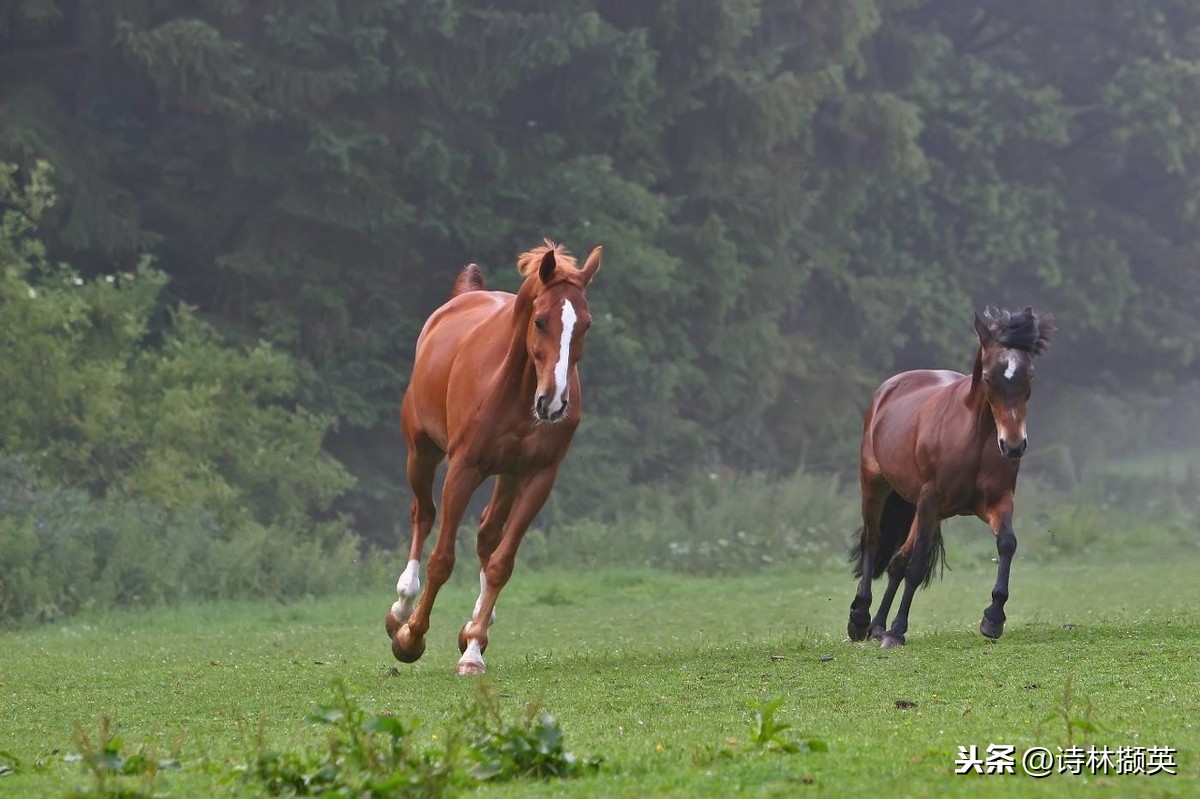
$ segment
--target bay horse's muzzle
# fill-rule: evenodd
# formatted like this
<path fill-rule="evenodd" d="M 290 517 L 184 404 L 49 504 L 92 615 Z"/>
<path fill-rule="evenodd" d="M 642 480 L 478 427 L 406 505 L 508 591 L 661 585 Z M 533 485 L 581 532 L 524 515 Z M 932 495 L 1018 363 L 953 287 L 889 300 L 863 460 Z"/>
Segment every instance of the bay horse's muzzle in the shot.
<path fill-rule="evenodd" d="M 1004 439 L 999 439 L 999 445 L 1001 452 L 1005 458 L 1012 459 L 1020 459 L 1026 451 L 1028 442 L 1027 438 L 1023 438 L 1018 445 L 1014 446 L 1009 445 Z"/>

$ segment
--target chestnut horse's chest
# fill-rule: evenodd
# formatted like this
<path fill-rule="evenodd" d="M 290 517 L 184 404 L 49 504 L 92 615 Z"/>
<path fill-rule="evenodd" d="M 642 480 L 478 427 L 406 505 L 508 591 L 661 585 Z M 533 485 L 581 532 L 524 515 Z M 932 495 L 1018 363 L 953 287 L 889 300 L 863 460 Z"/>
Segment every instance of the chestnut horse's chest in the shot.
<path fill-rule="evenodd" d="M 557 465 L 566 453 L 577 424 L 572 418 L 556 423 L 526 421 L 525 417 L 530 416 L 528 409 L 522 409 L 521 418 L 513 418 L 518 414 L 506 413 L 490 415 L 479 428 L 492 431 L 486 436 L 469 436 L 459 442 L 460 456 L 487 474 L 515 474 Z"/>

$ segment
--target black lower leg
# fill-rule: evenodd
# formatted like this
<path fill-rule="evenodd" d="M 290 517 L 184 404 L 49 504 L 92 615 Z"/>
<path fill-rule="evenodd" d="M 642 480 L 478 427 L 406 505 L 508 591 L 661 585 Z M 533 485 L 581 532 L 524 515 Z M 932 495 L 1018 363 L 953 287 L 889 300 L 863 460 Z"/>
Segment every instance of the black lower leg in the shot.
<path fill-rule="evenodd" d="M 889 566 L 888 573 L 888 584 L 881 600 L 875 616 L 870 625 L 869 636 L 875 640 L 881 640 L 887 628 L 887 619 L 898 588 L 905 574 L 907 562 L 897 557 Z"/>
<path fill-rule="evenodd" d="M 891 627 L 881 640 L 881 645 L 885 648 L 904 644 L 908 623 L 908 617 L 912 601 L 917 590 L 925 578 L 928 569 L 929 543 L 924 536 L 920 536 L 905 570 L 904 589 L 897 612 Z"/>
<path fill-rule="evenodd" d="M 870 607 L 872 600 L 871 583 L 873 566 L 872 552 L 864 551 L 862 559 L 863 571 L 855 597 L 851 605 L 851 610 L 847 629 L 848 637 L 855 642 L 866 638 L 870 619 Z"/>
<path fill-rule="evenodd" d="M 1009 595 L 1009 577 L 1012 559 L 1017 547 L 1017 540 L 1014 532 L 1006 527 L 997 537 L 998 567 L 997 580 L 992 592 L 992 603 L 985 609 L 980 626 L 981 635 L 995 640 L 1001 636 L 1006 618 L 1004 607 Z"/>

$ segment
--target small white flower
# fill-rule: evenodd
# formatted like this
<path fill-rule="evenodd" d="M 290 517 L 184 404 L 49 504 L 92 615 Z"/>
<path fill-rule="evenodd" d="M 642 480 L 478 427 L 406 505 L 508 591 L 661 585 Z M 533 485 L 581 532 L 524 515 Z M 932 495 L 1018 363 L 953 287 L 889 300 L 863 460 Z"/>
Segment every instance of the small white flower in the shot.
<path fill-rule="evenodd" d="M 114 283 L 115 281 L 115 276 L 110 274 L 105 276 L 105 281 L 109 283 Z"/>
<path fill-rule="evenodd" d="M 77 276 L 73 277 L 71 281 L 73 285 L 78 286 L 84 286 L 84 280 Z"/>
<path fill-rule="evenodd" d="M 28 287 L 28 296 L 33 299 L 37 298 L 37 291 L 32 287 Z"/>

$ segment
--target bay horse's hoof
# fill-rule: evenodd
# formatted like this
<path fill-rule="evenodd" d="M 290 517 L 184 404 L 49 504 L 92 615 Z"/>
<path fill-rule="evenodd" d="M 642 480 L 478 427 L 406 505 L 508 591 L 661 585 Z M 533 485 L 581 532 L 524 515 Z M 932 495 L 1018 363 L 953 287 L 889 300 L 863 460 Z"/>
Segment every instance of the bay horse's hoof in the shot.
<path fill-rule="evenodd" d="M 896 635 L 889 633 L 885 633 L 881 639 L 880 646 L 885 649 L 903 646 L 905 645 L 905 639 L 903 635 Z"/>
<path fill-rule="evenodd" d="M 859 626 L 852 621 L 847 624 L 847 633 L 849 640 L 855 642 L 865 640 L 869 631 L 866 626 Z"/>
<path fill-rule="evenodd" d="M 392 651 L 397 660 L 407 663 L 415 662 L 424 654 L 426 643 L 424 636 L 418 638 L 412 634 L 408 624 L 402 624 L 392 637 Z"/>
<path fill-rule="evenodd" d="M 993 640 L 999 639 L 1003 632 L 1004 622 L 994 622 L 984 616 L 980 623 L 979 630 L 982 635 L 987 638 Z"/>
<path fill-rule="evenodd" d="M 883 626 L 873 626 L 869 633 L 869 637 L 874 641 L 881 642 L 887 632 Z"/>

